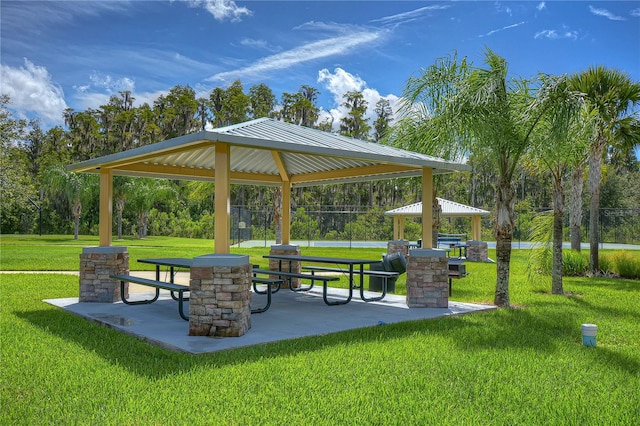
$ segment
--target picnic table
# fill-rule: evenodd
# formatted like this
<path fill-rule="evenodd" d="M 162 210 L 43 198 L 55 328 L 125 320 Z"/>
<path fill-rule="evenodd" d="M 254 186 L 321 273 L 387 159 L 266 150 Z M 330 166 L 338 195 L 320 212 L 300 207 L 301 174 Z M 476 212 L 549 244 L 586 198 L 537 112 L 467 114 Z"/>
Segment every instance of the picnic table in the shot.
<path fill-rule="evenodd" d="M 139 263 L 155 264 L 155 281 L 147 280 L 143 282 L 139 279 L 131 277 L 132 281 L 140 284 L 149 286 L 156 287 L 156 293 L 159 288 L 167 289 L 171 290 L 171 285 L 174 285 L 175 268 L 191 268 L 194 259 L 188 258 L 149 258 L 145 259 L 138 259 Z M 262 272 L 254 269 L 252 276 L 252 282 L 255 292 L 259 294 L 267 294 L 267 301 L 264 307 L 252 309 L 251 313 L 261 313 L 266 311 L 271 306 L 272 286 L 276 286 L 276 292 L 282 282 L 282 279 L 274 279 L 257 277 L 256 274 Z M 162 265 L 170 267 L 168 286 L 163 283 L 160 278 Z M 257 284 L 263 284 L 267 286 L 267 291 L 257 291 Z M 175 301 L 182 297 L 182 292 L 177 298 L 174 294 L 173 289 L 170 294 Z M 156 298 L 150 301 L 146 301 L 146 303 L 151 303 L 156 300 L 158 296 L 156 294 Z M 180 305 L 182 305 L 182 300 L 190 300 L 187 298 L 180 299 Z M 181 314 L 182 318 L 187 318 Z M 188 286 L 187 289 L 182 291 L 188 291 Z M 182 314 L 182 307 L 180 311 Z"/>
<path fill-rule="evenodd" d="M 371 275 L 374 271 L 365 270 L 364 265 L 378 263 L 380 260 L 370 260 L 346 258 L 340 258 L 316 256 L 294 255 L 279 255 L 274 254 L 262 256 L 265 258 L 278 260 L 278 271 L 288 273 L 292 273 L 292 262 L 304 262 L 316 264 L 331 264 L 337 266 L 331 270 L 348 274 L 349 278 L 348 294 L 347 299 L 330 301 L 327 297 L 327 281 L 323 282 L 323 300 L 328 305 L 340 305 L 349 303 L 353 296 L 353 289 L 359 287 L 362 300 L 368 301 L 364 295 L 364 275 Z M 282 264 L 284 261 L 288 262 L 289 270 L 282 270 Z M 308 274 L 305 278 L 312 279 L 319 277 L 312 272 L 312 274 Z M 355 277 L 359 276 L 359 285 L 355 285 Z M 306 274 L 297 274 L 301 276 Z"/>
<path fill-rule="evenodd" d="M 466 253 L 467 245 L 466 241 L 467 239 L 466 234 L 447 234 L 439 233 L 437 242 L 439 248 L 442 243 L 450 249 L 455 251 L 456 247 L 459 251 L 459 257 L 466 257 Z M 462 255 L 464 250 L 464 256 Z"/>
<path fill-rule="evenodd" d="M 168 266 L 170 269 L 170 273 L 169 282 L 173 284 L 175 275 L 174 268 L 190 268 L 194 260 L 190 258 L 150 258 L 148 259 L 138 259 L 138 262 L 141 263 L 154 264 L 156 273 L 156 281 L 160 281 L 160 274 L 161 266 Z"/>

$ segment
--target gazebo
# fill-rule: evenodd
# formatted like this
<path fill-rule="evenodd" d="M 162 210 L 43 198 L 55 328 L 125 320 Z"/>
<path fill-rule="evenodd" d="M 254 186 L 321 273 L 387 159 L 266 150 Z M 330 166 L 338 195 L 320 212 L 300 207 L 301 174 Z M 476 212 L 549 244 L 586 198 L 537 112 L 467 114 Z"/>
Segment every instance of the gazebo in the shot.
<path fill-rule="evenodd" d="M 471 239 L 475 241 L 481 241 L 481 217 L 490 215 L 490 212 L 485 210 L 455 202 L 437 197 L 438 202 L 442 211 L 440 217 L 471 217 Z M 422 201 L 408 205 L 384 212 L 387 215 L 393 216 L 394 224 L 394 238 L 399 240 L 404 238 L 404 221 L 406 217 L 422 217 Z"/>
<path fill-rule="evenodd" d="M 422 177 L 423 200 L 432 198 L 432 175 L 471 170 L 468 165 L 330 133 L 267 118 L 263 118 L 209 131 L 202 131 L 114 154 L 88 160 L 68 166 L 69 171 L 96 173 L 100 174 L 100 246 L 110 246 L 112 242 L 112 179 L 114 175 L 139 176 L 159 178 L 215 181 L 215 252 L 221 254 L 230 253 L 230 183 L 282 186 L 282 240 L 286 245 L 290 239 L 290 197 L 292 188 L 324 184 L 354 182 L 406 177 Z M 423 227 L 423 241 L 431 241 L 431 227 Z M 422 212 L 423 223 L 432 223 L 431 210 Z"/>
<path fill-rule="evenodd" d="M 214 225 L 215 253 L 194 258 L 190 270 L 189 335 L 240 336 L 250 328 L 249 298 L 252 275 L 249 256 L 230 254 L 230 187 L 232 183 L 280 186 L 282 190 L 282 244 L 271 248 L 271 254 L 300 254 L 299 247 L 290 245 L 291 195 L 292 188 L 326 184 L 366 181 L 408 177 L 422 177 L 422 199 L 432 199 L 433 174 L 470 171 L 470 167 L 465 164 L 351 138 L 266 118 L 262 118 L 210 131 L 203 131 L 70 165 L 67 170 L 100 174 L 100 202 L 99 247 L 86 247 L 80 257 L 80 302 L 116 302 L 122 294 L 111 275 L 129 275 L 129 257 L 125 247 L 112 247 L 113 176 L 120 175 L 172 179 L 215 181 L 215 221 Z M 407 306 L 412 307 L 448 307 L 447 281 L 437 282 L 438 290 L 434 291 L 434 281 L 427 282 L 423 274 L 413 281 L 407 280 Z M 414 250 L 406 270 L 427 269 L 437 272 L 429 276 L 446 277 L 448 263 L 441 252 L 431 247 L 432 226 L 423 226 L 424 250 Z M 423 223 L 432 223 L 432 211 L 426 208 L 421 214 Z"/>

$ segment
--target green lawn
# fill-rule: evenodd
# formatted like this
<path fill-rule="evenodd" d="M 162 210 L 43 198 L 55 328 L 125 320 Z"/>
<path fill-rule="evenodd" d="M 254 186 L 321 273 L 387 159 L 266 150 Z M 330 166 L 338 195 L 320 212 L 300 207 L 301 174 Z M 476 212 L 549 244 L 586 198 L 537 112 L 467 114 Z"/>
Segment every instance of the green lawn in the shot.
<path fill-rule="evenodd" d="M 513 250 L 511 297 L 514 308 L 472 315 L 383 326 L 202 355 L 172 353 L 75 316 L 42 302 L 46 298 L 78 296 L 78 277 L 50 274 L 0 275 L 1 425 L 90 424 L 100 425 L 245 424 L 420 424 L 504 424 L 637 425 L 640 414 L 640 286 L 638 280 L 565 278 L 565 289 L 571 296 L 553 296 L 548 293 L 550 285 L 542 279 L 530 284 L 526 279 L 527 251 Z M 0 260 L 3 270 L 76 270 L 82 245 L 96 245 L 97 239 L 82 239 L 79 244 L 68 238 L 2 238 Z M 145 241 L 125 240 L 132 258 L 155 256 L 191 256 L 213 251 L 211 241 L 154 238 Z M 454 282 L 454 300 L 491 303 L 495 284 L 495 265 L 468 263 L 470 277 Z M 379 258 L 381 250 L 320 249 L 316 252 L 303 247 L 303 253 Z M 580 326 L 583 322 L 598 324 L 598 344 L 595 349 L 581 346 Z M 241 250 L 259 263 L 267 249 Z"/>

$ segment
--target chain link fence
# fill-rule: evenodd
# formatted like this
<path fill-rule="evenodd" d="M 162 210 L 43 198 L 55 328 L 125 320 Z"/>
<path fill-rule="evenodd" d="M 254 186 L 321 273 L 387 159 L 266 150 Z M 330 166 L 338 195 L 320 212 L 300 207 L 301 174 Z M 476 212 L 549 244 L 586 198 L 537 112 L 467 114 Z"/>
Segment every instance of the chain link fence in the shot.
<path fill-rule="evenodd" d="M 387 241 L 393 239 L 393 217 L 384 214 L 384 210 L 377 208 L 359 208 L 352 205 L 339 208 L 311 208 L 299 207 L 291 214 L 291 239 L 302 241 Z M 600 212 L 600 243 L 640 244 L 640 208 L 602 208 Z M 240 206 L 233 206 L 231 210 L 231 232 L 232 244 L 249 240 L 258 240 L 271 241 L 276 239 L 273 209 L 250 210 Z M 446 218 L 442 217 L 439 232 L 469 234 L 471 230 L 471 219 L 464 217 Z M 514 231 L 514 241 L 529 241 L 531 218 L 535 213 L 529 212 L 516 214 L 516 227 Z M 413 241 L 421 238 L 421 219 L 417 217 L 405 217 L 404 238 Z M 487 241 L 495 241 L 492 216 L 482 217 L 482 240 Z M 589 217 L 583 214 L 582 241 L 588 242 Z M 565 215 L 565 241 L 570 241 L 570 231 L 568 223 L 568 215 Z"/>
<path fill-rule="evenodd" d="M 301 241 L 360 241 L 367 242 L 392 240 L 394 236 L 393 223 L 393 216 L 386 215 L 384 210 L 377 208 L 360 208 L 352 206 L 337 208 L 311 208 L 299 207 L 291 214 L 291 239 Z M 249 240 L 264 240 L 266 246 L 268 241 L 276 240 L 273 209 L 248 209 L 241 206 L 231 206 L 231 233 L 232 245 Z M 442 218 L 440 232 L 450 233 L 471 234 L 471 219 L 463 217 Z M 406 217 L 404 224 L 404 236 L 406 240 L 415 241 L 421 238 L 422 228 L 420 217 Z M 484 229 L 491 220 L 483 218 Z"/>
<path fill-rule="evenodd" d="M 640 208 L 604 208 L 600 210 L 600 242 L 605 243 L 640 244 Z M 588 230 L 588 219 L 586 226 Z"/>

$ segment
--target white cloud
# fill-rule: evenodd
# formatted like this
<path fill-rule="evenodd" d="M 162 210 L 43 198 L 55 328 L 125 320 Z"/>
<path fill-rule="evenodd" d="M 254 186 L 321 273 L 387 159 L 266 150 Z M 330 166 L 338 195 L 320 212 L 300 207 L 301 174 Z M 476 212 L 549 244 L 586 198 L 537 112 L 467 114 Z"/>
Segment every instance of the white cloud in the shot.
<path fill-rule="evenodd" d="M 100 106 L 108 104 L 110 96 L 113 95 L 120 96 L 115 93 L 108 93 L 87 90 L 83 91 L 78 91 L 74 96 L 75 111 L 84 111 L 90 109 L 98 109 Z M 161 90 L 153 92 L 136 92 L 131 89 L 131 95 L 133 99 L 133 106 L 138 107 L 146 103 L 152 107 L 154 102 L 162 95 L 166 95 L 169 90 Z"/>
<path fill-rule="evenodd" d="M 340 68 L 336 68 L 332 74 L 328 69 L 323 69 L 318 72 L 318 77 L 317 81 L 320 83 L 324 83 L 325 88 L 334 95 L 334 100 L 339 101 L 344 93 L 351 91 L 361 91 L 366 86 L 366 82 L 358 76 L 351 74 Z"/>
<path fill-rule="evenodd" d="M 63 91 L 59 85 L 53 82 L 51 76 L 46 68 L 34 64 L 25 58 L 23 67 L 15 68 L 5 65 L 0 65 L 0 79 L 2 83 L 2 93 L 10 96 L 10 106 L 19 116 L 24 117 L 33 114 L 49 123 L 59 123 L 62 119 L 64 111 L 67 107 Z"/>
<path fill-rule="evenodd" d="M 347 24 L 342 24 L 334 22 L 316 21 L 309 21 L 302 24 L 293 27 L 294 30 L 300 30 L 313 31 L 316 33 L 339 34 L 345 35 L 352 32 L 358 32 L 362 31 L 362 26 L 353 25 Z"/>
<path fill-rule="evenodd" d="M 135 94 L 135 81 L 129 77 L 115 78 L 108 74 L 105 74 L 94 70 L 89 76 L 88 84 L 72 86 L 76 91 L 74 98 L 75 102 L 80 110 L 92 109 L 96 109 L 103 105 L 107 104 L 111 95 L 118 95 L 119 92 L 128 91 Z M 134 94 L 133 97 L 137 99 Z"/>
<path fill-rule="evenodd" d="M 271 45 L 267 40 L 261 39 L 244 38 L 240 40 L 240 45 L 243 46 L 256 49 L 269 51 L 270 52 L 276 52 L 280 50 L 280 48 L 276 46 Z"/>
<path fill-rule="evenodd" d="M 614 20 L 619 21 L 625 20 L 625 18 L 614 14 L 606 9 L 598 8 L 596 8 L 590 5 L 589 8 L 592 14 L 597 16 L 601 16 L 605 17 L 610 20 Z"/>
<path fill-rule="evenodd" d="M 578 40 L 578 32 L 574 30 L 563 30 L 559 32 L 555 30 L 551 30 L 547 29 L 548 30 L 543 30 L 538 32 L 534 35 L 534 39 L 540 39 L 545 38 L 553 40 L 560 39 L 567 39 Z"/>
<path fill-rule="evenodd" d="M 509 7 L 504 5 L 503 3 L 496 1 L 494 4 L 494 6 L 497 12 L 501 13 L 503 12 L 509 15 L 510 16 L 512 16 L 512 9 Z"/>
<path fill-rule="evenodd" d="M 388 16 L 372 20 L 369 22 L 378 22 L 383 24 L 398 23 L 414 20 L 423 15 L 435 10 L 443 10 L 447 9 L 451 7 L 450 5 L 431 5 L 406 12 L 398 14 Z"/>
<path fill-rule="evenodd" d="M 190 0 L 189 3 L 192 7 L 204 7 L 207 11 L 213 15 L 216 20 L 221 21 L 228 19 L 232 22 L 237 22 L 241 21 L 243 16 L 249 16 L 253 13 L 248 8 L 239 6 L 232 0 Z"/>
<path fill-rule="evenodd" d="M 79 111 L 85 111 L 89 109 L 98 109 L 102 105 L 106 105 L 108 102 L 111 95 L 99 92 L 94 92 L 86 90 L 81 92 L 79 90 L 75 95 L 73 100 L 74 102 L 74 110 Z"/>
<path fill-rule="evenodd" d="M 518 27 L 527 23 L 527 21 L 523 21 L 518 23 L 510 25 L 494 30 L 492 30 L 487 33 L 483 35 L 479 35 L 478 37 L 480 38 L 490 36 L 498 32 Z"/>
<path fill-rule="evenodd" d="M 38 1 L 20 1 L 16 2 L 3 2 L 2 9 L 2 19 L 3 31 L 21 31 L 28 35 L 30 30 L 37 29 L 41 30 L 53 25 L 69 24 L 78 19 L 86 16 L 93 17 L 100 16 L 104 13 L 117 13 L 124 12 L 131 5 L 131 1 Z"/>
<path fill-rule="evenodd" d="M 272 71 L 286 69 L 299 64 L 336 55 L 342 55 L 362 46 L 377 41 L 382 37 L 383 33 L 379 31 L 374 31 L 360 30 L 362 31 L 308 43 L 290 50 L 262 58 L 250 65 L 236 70 L 218 73 L 208 78 L 207 81 L 229 81 L 260 76 Z"/>
<path fill-rule="evenodd" d="M 333 96 L 334 102 L 334 107 L 327 111 L 323 109 L 319 115 L 319 122 L 332 121 L 334 132 L 339 129 L 341 119 L 347 116 L 348 110 L 342 105 L 344 101 L 343 97 L 347 92 L 354 91 L 360 91 L 367 102 L 368 106 L 365 118 L 369 119 L 368 123 L 373 127 L 373 123 L 377 117 L 375 111 L 376 103 L 383 97 L 389 100 L 393 113 L 394 119 L 398 113 L 400 97 L 392 94 L 383 96 L 375 89 L 367 87 L 367 82 L 360 77 L 348 72 L 341 68 L 336 68 L 333 73 L 327 69 L 323 69 L 318 72 L 318 77 L 317 82 L 322 84 Z"/>
<path fill-rule="evenodd" d="M 540 11 L 546 8 L 546 4 L 543 0 L 543 2 L 540 2 L 537 7 L 537 10 Z"/>
<path fill-rule="evenodd" d="M 243 38 L 240 42 L 241 45 L 245 46 L 261 48 L 266 48 L 268 45 L 267 41 L 262 39 L 260 40 L 253 39 L 249 38 Z"/>
<path fill-rule="evenodd" d="M 637 8 L 630 11 L 630 15 L 634 17 L 640 17 L 640 8 Z"/>
<path fill-rule="evenodd" d="M 104 89 L 107 93 L 112 94 L 122 91 L 133 91 L 135 88 L 135 82 L 132 78 L 124 77 L 119 79 L 115 79 L 110 75 L 101 73 L 94 71 L 89 77 L 93 87 L 100 88 Z"/>

